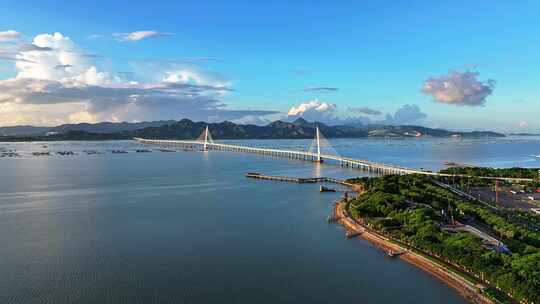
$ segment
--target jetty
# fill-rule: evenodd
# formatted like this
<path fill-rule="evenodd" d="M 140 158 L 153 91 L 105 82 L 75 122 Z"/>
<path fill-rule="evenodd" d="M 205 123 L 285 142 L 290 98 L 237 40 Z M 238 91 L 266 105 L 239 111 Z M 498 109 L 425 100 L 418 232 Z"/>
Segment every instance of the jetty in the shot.
<path fill-rule="evenodd" d="M 305 178 L 297 177 L 279 176 L 275 176 L 265 175 L 261 173 L 255 172 L 249 172 L 244 175 L 248 178 L 268 180 L 288 182 L 297 183 L 301 184 L 304 183 L 332 183 L 342 185 L 348 187 L 356 187 L 357 185 L 348 182 L 343 180 L 327 177 L 313 177 Z M 346 190 L 346 192 L 355 192 L 352 190 Z M 333 192 L 338 191 L 335 188 Z M 325 192 L 330 190 L 322 191 L 320 192 Z M 342 193 L 345 190 L 341 190 Z"/>

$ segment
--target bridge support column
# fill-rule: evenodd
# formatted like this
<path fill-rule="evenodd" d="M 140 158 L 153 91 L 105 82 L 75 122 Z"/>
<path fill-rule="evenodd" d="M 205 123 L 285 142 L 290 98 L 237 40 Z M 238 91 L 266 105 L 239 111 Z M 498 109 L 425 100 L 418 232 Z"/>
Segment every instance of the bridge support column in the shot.
<path fill-rule="evenodd" d="M 316 137 L 317 151 L 317 155 L 316 162 L 321 163 L 322 163 L 320 148 L 320 135 L 319 128 L 317 125 L 316 130 Z"/>
<path fill-rule="evenodd" d="M 208 135 L 209 131 L 208 126 L 206 126 L 205 131 L 204 139 L 203 150 L 206 151 L 208 150 Z"/>

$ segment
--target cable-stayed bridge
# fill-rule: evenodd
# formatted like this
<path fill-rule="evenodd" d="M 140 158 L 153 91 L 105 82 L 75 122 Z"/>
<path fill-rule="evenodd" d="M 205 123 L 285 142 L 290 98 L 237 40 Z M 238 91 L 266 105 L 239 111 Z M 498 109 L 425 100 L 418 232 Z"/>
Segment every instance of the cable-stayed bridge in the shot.
<path fill-rule="evenodd" d="M 264 155 L 316 162 L 333 162 L 344 167 L 348 167 L 374 173 L 383 175 L 390 174 L 402 175 L 407 174 L 418 174 L 434 176 L 461 177 L 470 177 L 465 175 L 449 174 L 434 172 L 388 164 L 339 156 L 317 127 L 315 137 L 306 151 L 281 149 L 254 147 L 222 143 L 215 142 L 207 126 L 198 138 L 193 140 L 174 140 L 134 138 L 139 142 L 145 144 L 152 144 L 190 149 L 207 151 L 209 150 L 234 152 L 243 153 L 252 153 Z M 477 178 L 503 180 L 511 182 L 524 182 L 533 181 L 532 179 L 522 178 L 494 177 L 474 177 Z"/>

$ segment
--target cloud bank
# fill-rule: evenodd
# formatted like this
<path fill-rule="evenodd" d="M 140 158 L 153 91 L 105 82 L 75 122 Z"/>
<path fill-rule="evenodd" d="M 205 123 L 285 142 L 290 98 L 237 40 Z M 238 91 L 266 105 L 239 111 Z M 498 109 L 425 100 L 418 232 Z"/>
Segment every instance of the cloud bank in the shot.
<path fill-rule="evenodd" d="M 18 124 L 22 123 L 43 124 L 54 124 L 71 122 L 124 121 L 163 119 L 177 119 L 186 117 L 197 120 L 216 121 L 241 119 L 245 117 L 257 117 L 277 113 L 276 111 L 254 110 L 230 110 L 222 101 L 223 97 L 233 91 L 230 82 L 215 75 L 200 71 L 192 66 L 181 68 L 176 66 L 161 72 L 161 76 L 154 81 L 126 81 L 123 74 L 102 70 L 90 60 L 94 58 L 85 54 L 70 38 L 59 33 L 37 35 L 32 41 L 23 47 L 13 46 L 11 59 L 15 61 L 16 75 L 12 78 L 0 80 L 0 119 L 3 124 Z"/>
<path fill-rule="evenodd" d="M 332 125 L 355 125 L 378 124 L 389 124 L 394 125 L 422 123 L 427 116 L 417 105 L 411 104 L 402 105 L 394 114 L 387 114 L 384 120 L 373 119 L 368 116 L 382 115 L 381 111 L 375 110 L 365 107 L 358 107 L 348 108 L 348 115 L 339 115 L 337 105 L 330 103 L 321 101 L 315 99 L 310 101 L 301 103 L 299 105 L 291 107 L 287 114 L 286 120 L 293 120 L 300 117 L 310 121 L 317 121 Z"/>
<path fill-rule="evenodd" d="M 441 103 L 462 106 L 484 106 L 486 102 L 486 98 L 492 94 L 495 84 L 495 80 L 489 79 L 483 82 L 477 79 L 479 73 L 470 71 L 460 72 L 452 71 L 445 75 L 428 79 L 423 85 L 422 92 L 433 97 L 434 101 Z"/>
<path fill-rule="evenodd" d="M 4 42 L 8 41 L 17 40 L 22 35 L 18 32 L 13 30 L 8 30 L 6 31 L 0 31 L 0 42 Z"/>

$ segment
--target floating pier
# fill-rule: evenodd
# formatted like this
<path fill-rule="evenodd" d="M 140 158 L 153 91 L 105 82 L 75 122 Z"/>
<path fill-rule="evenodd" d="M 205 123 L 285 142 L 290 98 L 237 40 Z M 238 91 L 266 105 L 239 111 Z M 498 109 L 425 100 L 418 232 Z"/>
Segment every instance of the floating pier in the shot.
<path fill-rule="evenodd" d="M 262 174 L 257 172 L 249 172 L 244 175 L 249 178 L 269 180 L 289 182 L 298 183 L 333 183 L 338 184 L 349 187 L 354 187 L 355 185 L 351 183 L 346 182 L 346 181 L 333 178 L 325 177 L 299 178 L 301 177 L 274 176 L 271 176 Z M 325 187 L 326 190 L 321 190 L 321 192 L 332 191 Z M 349 190 L 340 190 L 347 192 L 353 192 L 355 191 Z M 338 191 L 335 188 L 332 192 Z"/>
<path fill-rule="evenodd" d="M 255 172 L 249 172 L 245 174 L 247 178 L 252 178 L 269 180 L 280 181 L 288 182 L 301 183 L 313 183 L 324 182 L 326 178 L 299 178 L 295 177 L 279 176 L 270 176 Z"/>

